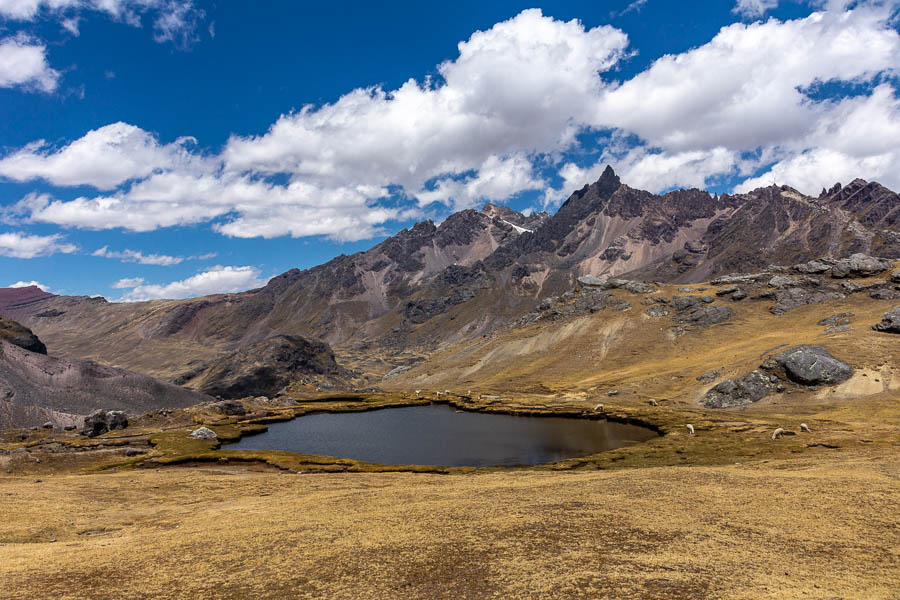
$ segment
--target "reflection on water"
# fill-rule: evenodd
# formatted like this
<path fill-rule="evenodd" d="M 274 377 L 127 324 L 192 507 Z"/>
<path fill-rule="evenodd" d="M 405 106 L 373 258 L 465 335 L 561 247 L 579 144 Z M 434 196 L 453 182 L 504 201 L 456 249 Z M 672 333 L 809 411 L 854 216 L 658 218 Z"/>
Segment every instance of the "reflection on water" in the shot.
<path fill-rule="evenodd" d="M 282 450 L 307 454 L 325 455 L 387 465 L 403 464 L 453 466 L 531 465 L 584 456 L 653 438 L 657 435 L 649 429 L 617 423 L 572 418 L 511 416 L 457 411 L 446 405 L 434 405 L 394 408 L 355 413 L 316 414 L 269 426 L 268 432 L 245 438 L 227 447 L 236 450 Z"/>

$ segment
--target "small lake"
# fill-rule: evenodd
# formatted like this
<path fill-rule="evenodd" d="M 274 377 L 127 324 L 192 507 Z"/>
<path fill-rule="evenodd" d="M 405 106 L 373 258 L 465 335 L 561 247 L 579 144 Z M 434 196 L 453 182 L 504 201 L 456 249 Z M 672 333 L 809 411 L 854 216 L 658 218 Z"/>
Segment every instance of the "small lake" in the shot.
<path fill-rule="evenodd" d="M 553 417 L 529 417 L 457 411 L 444 403 L 431 405 L 380 409 L 366 412 L 314 414 L 270 425 L 267 432 L 247 437 L 225 447 L 230 450 L 281 450 L 305 454 L 324 455 L 386 465 L 470 466 L 474 467 L 532 465 L 585 456 L 651 439 L 658 435 L 651 430 L 643 427 L 599 420 Z"/>

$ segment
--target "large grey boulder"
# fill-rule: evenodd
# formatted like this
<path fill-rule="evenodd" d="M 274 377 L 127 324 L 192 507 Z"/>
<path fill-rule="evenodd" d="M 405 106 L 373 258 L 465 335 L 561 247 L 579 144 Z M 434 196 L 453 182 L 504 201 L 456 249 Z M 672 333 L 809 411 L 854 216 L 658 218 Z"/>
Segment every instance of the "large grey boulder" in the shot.
<path fill-rule="evenodd" d="M 674 296 L 671 301 L 671 305 L 676 311 L 681 312 L 686 310 L 700 303 L 699 297 L 691 296 Z"/>
<path fill-rule="evenodd" d="M 744 407 L 763 398 L 774 391 L 784 390 L 783 380 L 807 386 L 834 385 L 846 380 L 853 374 L 853 367 L 832 356 L 823 346 L 798 346 L 775 354 L 764 362 L 761 367 L 738 379 L 723 381 L 707 391 L 704 404 L 707 408 L 723 408 Z"/>
<path fill-rule="evenodd" d="M 635 294 L 649 294 L 655 292 L 656 288 L 651 284 L 644 282 L 624 279 L 612 278 L 599 278 L 592 275 L 588 275 L 577 278 L 578 283 L 585 287 L 596 288 L 603 290 L 612 289 L 622 289 Z"/>
<path fill-rule="evenodd" d="M 797 283 L 795 279 L 791 277 L 783 275 L 776 275 L 770 279 L 767 284 L 770 287 L 777 288 L 794 287 Z"/>
<path fill-rule="evenodd" d="M 775 387 L 769 376 L 759 370 L 755 370 L 750 373 L 736 380 L 726 380 L 718 384 L 708 391 L 704 404 L 708 408 L 728 408 L 742 406 L 758 401 L 770 393 Z"/>
<path fill-rule="evenodd" d="M 892 261 L 877 258 L 861 253 L 856 253 L 845 259 L 839 260 L 831 269 L 831 276 L 835 278 L 858 277 L 865 277 L 886 271 L 893 267 Z"/>
<path fill-rule="evenodd" d="M 801 306 L 810 305 L 821 304 L 829 300 L 846 298 L 845 294 L 836 292 L 808 291 L 802 288 L 794 287 L 795 288 L 779 289 L 775 294 L 776 304 L 769 310 L 774 314 L 781 315 Z"/>
<path fill-rule="evenodd" d="M 122 411 L 107 411 L 103 409 L 98 409 L 89 414 L 85 419 L 82 433 L 90 437 L 98 436 L 113 430 L 126 428 L 128 424 L 127 414 Z"/>
<path fill-rule="evenodd" d="M 873 326 L 873 330 L 892 333 L 900 333 L 900 306 L 897 306 L 892 310 L 884 314 L 881 322 Z"/>
<path fill-rule="evenodd" d="M 812 346 L 802 345 L 775 354 L 763 363 L 762 368 L 777 375 L 796 383 L 810 386 L 827 385 L 834 385 L 847 380 L 853 373 L 853 367 L 832 356 L 826 348 L 819 346 Z"/>
<path fill-rule="evenodd" d="M 796 272 L 804 274 L 819 274 L 828 271 L 831 267 L 830 265 L 818 260 L 813 260 L 806 263 L 797 264 L 792 267 Z"/>
<path fill-rule="evenodd" d="M 192 432 L 189 436 L 190 438 L 199 439 L 205 439 L 212 440 L 217 439 L 217 434 L 212 430 L 206 427 L 200 427 Z"/>
<path fill-rule="evenodd" d="M 588 275 L 577 278 L 578 283 L 585 286 L 594 287 L 599 287 L 604 289 L 608 287 L 607 283 L 607 279 L 602 279 L 592 275 Z"/>
<path fill-rule="evenodd" d="M 735 313 L 730 307 L 717 305 L 704 305 L 694 307 L 680 315 L 678 320 L 685 325 L 703 328 L 715 324 L 721 323 L 731 318 Z"/>

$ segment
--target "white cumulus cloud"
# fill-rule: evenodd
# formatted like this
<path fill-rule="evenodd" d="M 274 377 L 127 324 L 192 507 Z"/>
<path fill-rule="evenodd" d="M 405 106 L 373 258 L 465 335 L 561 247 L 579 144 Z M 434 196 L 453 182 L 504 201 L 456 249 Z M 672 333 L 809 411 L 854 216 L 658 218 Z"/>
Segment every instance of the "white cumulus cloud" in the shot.
<path fill-rule="evenodd" d="M 140 277 L 134 277 L 130 278 L 123 278 L 113 283 L 110 287 L 114 289 L 127 289 L 136 288 L 144 282 L 144 278 Z"/>
<path fill-rule="evenodd" d="M 57 186 L 90 185 L 99 189 L 112 189 L 126 181 L 145 177 L 156 171 L 179 168 L 188 170 L 200 160 L 189 153 L 187 147 L 196 142 L 193 138 L 181 138 L 170 144 L 163 145 L 151 134 L 133 125 L 117 122 L 88 132 L 83 137 L 60 148 L 53 148 L 43 140 L 39 140 L 0 159 L 0 176 L 19 181 L 43 179 Z"/>
<path fill-rule="evenodd" d="M 900 156 L 895 150 L 900 112 L 892 81 L 900 69 L 900 40 L 890 6 L 882 3 L 830 1 L 823 10 L 798 19 L 733 24 L 721 29 L 709 42 L 679 54 L 663 56 L 629 80 L 613 81 L 616 65 L 629 55 L 627 35 L 609 26 L 587 28 L 577 20 L 562 22 L 533 9 L 474 34 L 458 45 L 458 56 L 437 66 L 438 76 L 388 89 L 377 86 L 352 90 L 334 101 L 283 115 L 261 135 L 231 136 L 219 154 L 203 153 L 186 137 L 167 144 L 135 125 L 117 123 L 95 130 L 61 148 L 39 141 L 0 157 L 0 175 L 20 182 L 39 178 L 56 185 L 90 185 L 101 191 L 70 199 L 32 193 L 6 212 L 30 221 L 90 229 L 120 228 L 137 231 L 209 222 L 213 230 L 230 237 L 325 236 L 340 240 L 362 240 L 384 231 L 387 222 L 422 212 L 433 202 L 459 209 L 487 200 L 499 202 L 527 190 L 543 190 L 549 206 L 597 177 L 609 161 L 628 184 L 655 191 L 682 186 L 701 187 L 731 178 L 746 180 L 738 190 L 774 178 L 812 193 L 849 173 L 900 188 Z M 612 141 L 601 148 L 582 148 L 579 133 L 601 132 Z M 580 167 L 567 152 L 587 150 L 597 161 Z M 563 185 L 550 187 L 554 171 Z M 838 92 L 818 94 L 824 87 Z"/>
<path fill-rule="evenodd" d="M 778 7 L 779 0 L 737 0 L 732 12 L 747 17 L 760 17 L 770 10 Z"/>
<path fill-rule="evenodd" d="M 41 17 L 58 18 L 62 26 L 74 35 L 78 35 L 79 15 L 84 12 L 100 12 L 115 20 L 137 27 L 142 25 L 142 16 L 147 15 L 153 20 L 154 39 L 159 42 L 172 42 L 183 47 L 196 40 L 196 31 L 198 23 L 205 17 L 205 12 L 196 7 L 193 0 L 1 0 L 0 5 L 0 18 L 16 21 L 33 21 Z"/>
<path fill-rule="evenodd" d="M 48 286 L 40 283 L 36 281 L 18 281 L 18 282 L 8 285 L 9 288 L 37 287 L 45 292 L 49 292 L 51 288 Z"/>
<path fill-rule="evenodd" d="M 70 254 L 77 251 L 77 246 L 64 241 L 64 236 L 57 234 L 47 236 L 31 235 L 19 232 L 0 233 L 0 256 L 27 259 L 48 256 L 58 253 Z"/>
<path fill-rule="evenodd" d="M 129 262 L 147 265 L 170 266 L 179 264 L 186 259 L 180 256 L 172 256 L 160 254 L 143 254 L 142 252 L 129 249 L 121 251 L 110 251 L 106 245 L 93 252 L 91 256 L 122 260 L 122 262 Z"/>
<path fill-rule="evenodd" d="M 18 88 L 46 92 L 52 92 L 58 87 L 59 72 L 50 67 L 47 58 L 47 49 L 45 45 L 24 34 L 20 34 L 0 40 L 0 88 Z"/>
<path fill-rule="evenodd" d="M 141 301 L 155 299 L 176 299 L 222 293 L 232 293 L 263 286 L 267 282 L 260 277 L 260 269 L 250 266 L 217 266 L 186 279 L 165 284 L 145 284 L 141 278 L 135 278 L 119 280 L 112 286 L 121 289 L 132 288 L 121 297 L 125 301 Z"/>

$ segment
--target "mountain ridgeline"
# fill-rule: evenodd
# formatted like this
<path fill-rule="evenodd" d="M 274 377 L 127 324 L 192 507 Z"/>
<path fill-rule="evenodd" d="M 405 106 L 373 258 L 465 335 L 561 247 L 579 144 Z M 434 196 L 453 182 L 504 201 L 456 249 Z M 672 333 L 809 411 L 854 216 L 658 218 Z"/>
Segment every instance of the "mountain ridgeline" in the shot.
<path fill-rule="evenodd" d="M 889 258 L 900 258 L 900 196 L 879 184 L 858 180 L 823 191 L 818 197 L 809 197 L 787 186 L 761 188 L 745 194 L 717 195 L 692 188 L 658 195 L 626 186 L 608 166 L 599 180 L 573 193 L 555 214 L 537 213 L 527 215 L 497 205 L 454 213 L 439 225 L 426 220 L 389 238 L 365 252 L 339 257 L 312 269 L 286 271 L 258 290 L 183 300 L 161 300 L 139 303 L 110 303 L 97 298 L 55 296 L 32 289 L 0 292 L 0 311 L 33 329 L 53 352 L 69 358 L 87 358 L 189 385 L 207 379 L 196 374 L 218 372 L 217 360 L 234 372 L 243 350 L 277 336 L 294 336 L 327 343 L 316 352 L 327 354 L 333 350 L 342 368 L 316 369 L 338 374 L 344 383 L 361 374 L 383 374 L 398 364 L 411 364 L 438 347 L 483 335 L 531 311 L 544 299 L 571 290 L 579 276 L 592 275 L 681 283 L 704 281 L 724 274 L 759 270 L 770 264 L 793 264 L 823 257 L 839 258 L 858 252 Z"/>

